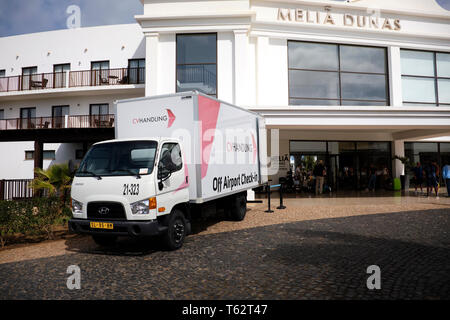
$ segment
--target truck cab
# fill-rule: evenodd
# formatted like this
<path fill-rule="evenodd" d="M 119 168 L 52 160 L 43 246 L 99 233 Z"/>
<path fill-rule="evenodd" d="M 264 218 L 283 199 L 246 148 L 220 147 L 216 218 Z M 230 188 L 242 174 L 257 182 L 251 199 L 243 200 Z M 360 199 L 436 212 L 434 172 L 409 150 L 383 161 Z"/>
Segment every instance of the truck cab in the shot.
<path fill-rule="evenodd" d="M 189 193 L 188 188 L 189 180 L 187 166 L 183 160 L 183 145 L 177 138 L 143 138 L 110 140 L 94 144 L 82 161 L 75 175 L 71 191 L 71 196 L 73 217 L 69 222 L 69 229 L 76 233 L 90 234 L 99 245 L 110 245 L 114 243 L 118 236 L 128 236 L 141 237 L 157 235 L 162 235 L 165 243 L 171 250 L 181 247 L 185 237 L 190 231 Z"/>

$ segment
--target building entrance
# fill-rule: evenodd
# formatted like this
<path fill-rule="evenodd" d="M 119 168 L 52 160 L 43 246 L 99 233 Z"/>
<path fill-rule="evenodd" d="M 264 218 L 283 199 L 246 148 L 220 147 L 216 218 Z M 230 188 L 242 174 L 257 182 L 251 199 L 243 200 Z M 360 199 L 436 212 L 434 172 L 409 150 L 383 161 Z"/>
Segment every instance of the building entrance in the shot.
<path fill-rule="evenodd" d="M 291 168 L 299 190 L 314 191 L 314 167 L 318 161 L 322 160 L 326 169 L 326 173 L 324 191 L 351 190 L 363 190 L 369 188 L 369 183 L 370 171 L 376 172 L 376 176 L 375 189 L 388 189 L 392 180 L 391 169 L 392 165 L 391 156 L 391 146 L 390 142 L 358 142 L 290 141 Z"/>

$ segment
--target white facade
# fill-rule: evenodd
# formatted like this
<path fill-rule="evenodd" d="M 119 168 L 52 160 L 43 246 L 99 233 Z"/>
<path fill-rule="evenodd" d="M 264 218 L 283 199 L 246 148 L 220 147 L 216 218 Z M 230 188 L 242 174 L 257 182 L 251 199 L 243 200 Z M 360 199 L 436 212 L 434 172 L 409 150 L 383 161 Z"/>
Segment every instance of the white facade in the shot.
<path fill-rule="evenodd" d="M 19 75 L 22 67 L 38 65 L 38 72 L 52 72 L 53 64 L 71 62 L 71 70 L 88 70 L 91 61 L 110 60 L 110 68 L 126 68 L 128 59 L 146 58 L 146 85 L 127 85 L 100 87 L 66 88 L 27 92 L 14 92 L 0 93 L 0 108 L 5 110 L 5 119 L 18 117 L 19 108 L 30 105 L 37 106 L 37 114 L 51 116 L 51 106 L 70 100 L 72 114 L 89 114 L 88 105 L 100 101 L 108 102 L 121 97 L 176 93 L 177 75 L 177 35 L 189 33 L 217 33 L 217 98 L 263 114 L 269 129 L 279 129 L 279 155 L 289 155 L 289 140 L 351 141 L 390 141 L 393 155 L 404 155 L 404 142 L 450 135 L 450 106 L 403 106 L 401 49 L 409 49 L 450 53 L 450 12 L 442 8 L 433 0 L 364 0 L 351 2 L 324 0 L 279 0 L 157 1 L 143 0 L 144 14 L 135 17 L 138 24 L 56 31 L 0 39 L 0 46 L 5 49 L 0 53 L 0 70 L 6 69 L 6 76 Z M 289 105 L 289 82 L 288 41 L 301 41 L 386 48 L 389 102 L 384 106 L 331 106 Z M 17 176 L 31 177 L 27 163 L 17 170 Z M 402 165 L 397 160 L 392 167 L 394 176 L 404 173 Z M 12 176 L 2 161 L 0 171 L 0 179 Z M 14 149 L 14 158 L 23 161 L 22 146 Z M 13 148 L 12 144 L 2 143 L 1 148 Z M 279 176 L 285 175 L 285 171 L 280 171 Z M 357 26 L 364 21 L 365 26 Z"/>
<path fill-rule="evenodd" d="M 127 68 L 129 59 L 145 59 L 145 40 L 138 24 L 129 24 L 54 31 L 0 38 L 0 46 L 2 50 L 0 57 L 0 70 L 5 70 L 5 77 L 21 76 L 22 68 L 37 66 L 37 74 L 52 73 L 54 65 L 70 63 L 70 71 L 90 70 L 92 61 L 109 61 L 109 69 Z M 0 108 L 3 112 L 3 119 L 15 119 L 20 118 L 20 108 L 36 108 L 35 117 L 52 117 L 52 106 L 69 106 L 69 116 L 85 116 L 90 114 L 90 104 L 109 104 L 109 113 L 114 115 L 113 100 L 144 96 L 145 84 L 132 84 L 109 86 L 69 86 L 69 74 L 66 74 L 65 87 L 36 90 L 0 92 Z M 29 179 L 33 178 L 34 161 L 25 159 L 25 151 L 34 151 L 34 142 L 0 142 L 0 149 L 3 153 L 7 152 L 8 157 L 2 157 L 0 164 L 0 179 Z M 81 143 L 44 143 L 44 151 L 55 151 L 55 160 L 44 159 L 44 169 L 54 163 L 62 163 L 71 160 L 79 162 L 74 153 L 83 148 Z"/>

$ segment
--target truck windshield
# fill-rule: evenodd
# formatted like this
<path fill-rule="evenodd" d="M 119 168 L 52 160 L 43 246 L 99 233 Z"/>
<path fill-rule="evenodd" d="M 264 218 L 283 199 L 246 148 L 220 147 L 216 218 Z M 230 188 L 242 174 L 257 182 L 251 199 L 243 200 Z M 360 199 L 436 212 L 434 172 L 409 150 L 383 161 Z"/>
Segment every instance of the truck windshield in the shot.
<path fill-rule="evenodd" d="M 98 176 L 114 176 L 141 175 L 152 174 L 157 146 L 157 142 L 153 141 L 125 141 L 123 142 L 114 142 L 95 145 L 90 149 L 81 163 L 76 175 L 77 177 Z"/>

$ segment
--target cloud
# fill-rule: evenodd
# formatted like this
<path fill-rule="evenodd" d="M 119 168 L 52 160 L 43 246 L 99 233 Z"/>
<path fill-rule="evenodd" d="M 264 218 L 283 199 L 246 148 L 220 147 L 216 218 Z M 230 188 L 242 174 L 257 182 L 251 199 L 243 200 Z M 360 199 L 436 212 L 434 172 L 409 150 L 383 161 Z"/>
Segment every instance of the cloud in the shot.
<path fill-rule="evenodd" d="M 0 0 L 0 37 L 29 33 L 40 32 L 67 28 L 66 21 L 69 16 L 66 12 L 68 6 L 73 5 L 79 6 L 81 10 L 81 26 L 85 27 L 112 24 L 131 23 L 135 22 L 134 15 L 142 13 L 142 5 L 139 0 L 13 0 Z"/>

